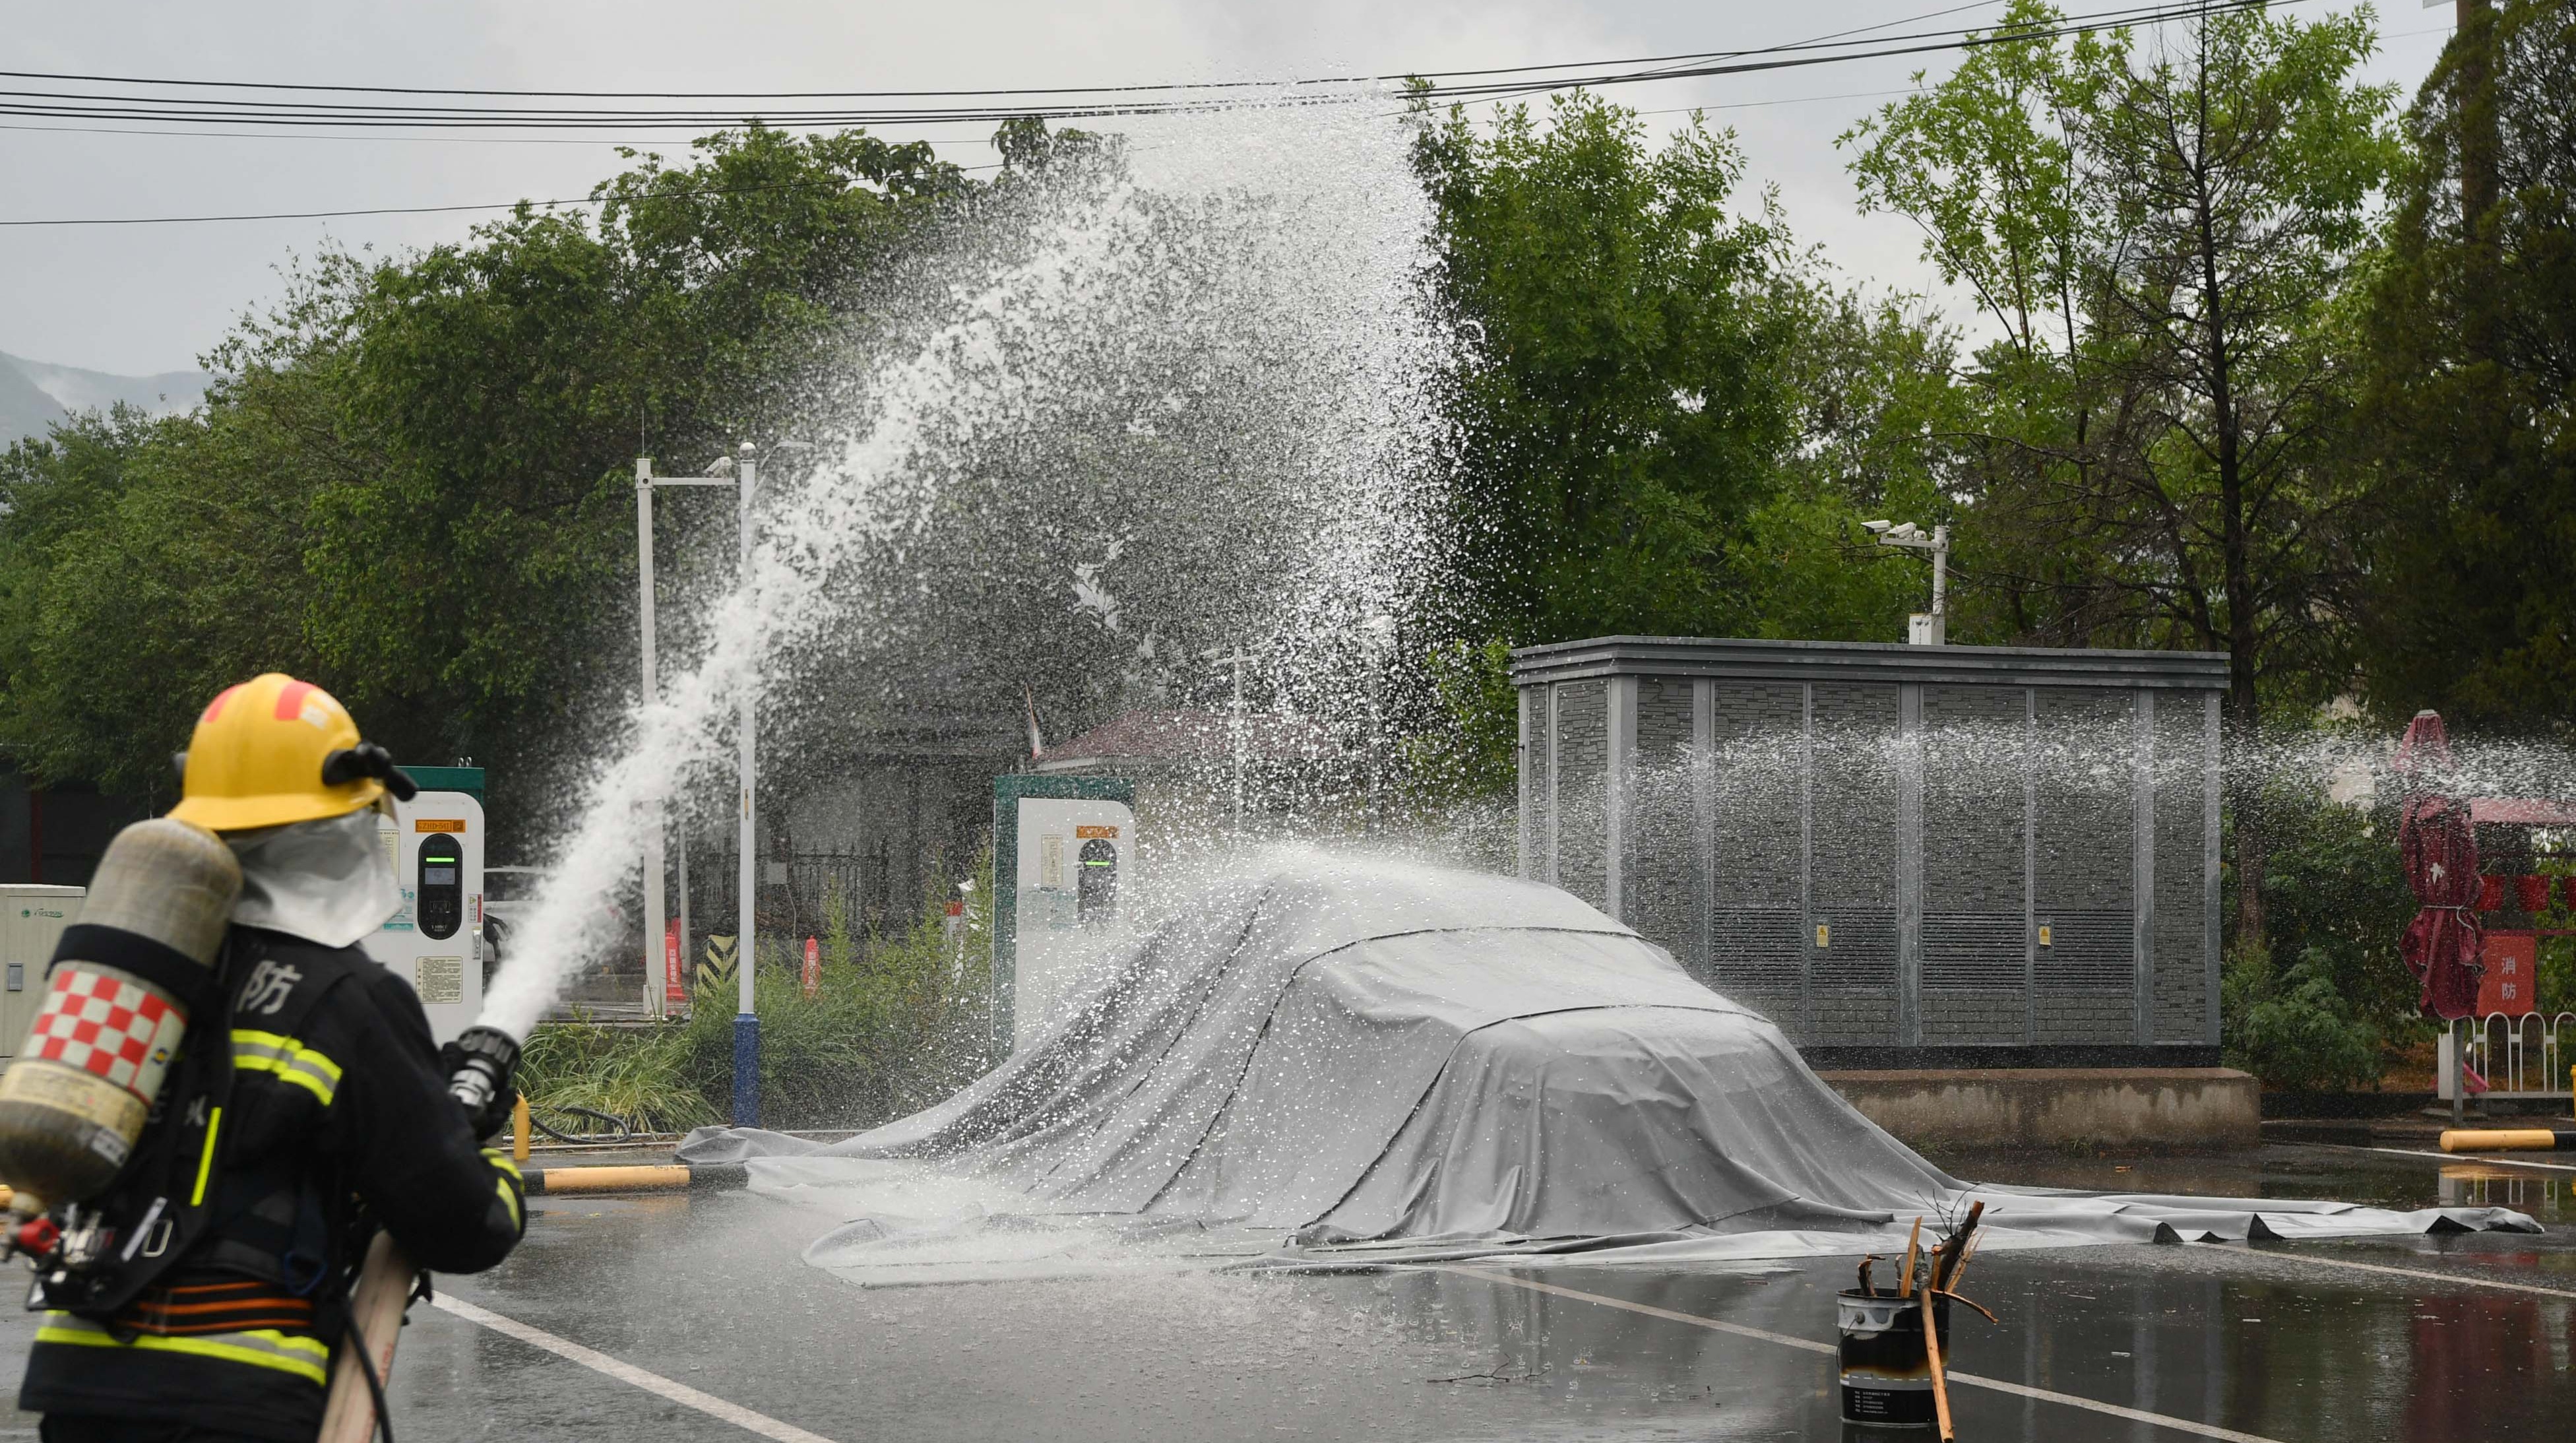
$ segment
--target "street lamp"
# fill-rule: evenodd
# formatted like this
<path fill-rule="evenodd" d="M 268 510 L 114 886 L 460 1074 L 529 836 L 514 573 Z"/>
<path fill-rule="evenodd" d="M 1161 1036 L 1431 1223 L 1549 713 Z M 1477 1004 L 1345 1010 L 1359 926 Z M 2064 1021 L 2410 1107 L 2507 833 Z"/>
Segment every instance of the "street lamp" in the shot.
<path fill-rule="evenodd" d="M 755 1006 L 757 858 L 754 688 L 746 684 L 739 692 L 737 724 L 740 822 L 739 840 L 738 1001 L 735 1035 L 732 1119 L 736 1126 L 755 1127 L 759 1124 L 760 1088 L 759 1062 L 760 1028 Z M 753 518 L 758 448 L 747 440 L 738 446 L 740 561 L 737 585 L 749 591 L 754 579 L 755 526 Z M 784 441 L 772 443 L 772 451 L 812 451 L 809 443 Z"/>
<path fill-rule="evenodd" d="M 1224 647 L 1212 648 L 1202 653 L 1203 658 L 1216 661 L 1219 667 L 1231 667 L 1232 701 L 1229 717 L 1230 748 L 1232 760 L 1231 809 L 1234 836 L 1239 840 L 1242 832 L 1246 802 L 1246 774 L 1249 748 L 1245 690 L 1246 651 L 1238 644 L 1229 652 Z"/>
<path fill-rule="evenodd" d="M 1938 645 L 1946 643 L 1946 559 L 1949 552 L 1949 527 L 1938 523 L 1928 534 L 1913 522 L 1897 523 L 1882 519 L 1863 522 L 1864 529 L 1874 534 L 1881 545 L 1928 551 L 1932 555 L 1933 571 L 1931 611 L 1909 615 L 1909 644 Z"/>
<path fill-rule="evenodd" d="M 738 1006 L 735 1033 L 732 1121 L 739 1126 L 759 1125 L 759 1026 L 756 1010 L 756 896 L 758 857 L 756 835 L 754 690 L 747 684 L 739 690 L 738 708 L 739 878 L 737 958 Z M 654 478 L 649 457 L 637 459 L 640 608 L 643 648 L 642 692 L 648 706 L 654 697 L 651 523 L 651 489 L 661 485 L 735 486 L 738 503 L 739 560 L 738 587 L 752 583 L 756 534 L 752 515 L 756 495 L 758 447 L 747 441 L 738 446 L 733 476 Z M 660 798 L 648 799 L 645 871 L 647 913 L 654 926 L 662 925 Z M 774 442 L 772 450 L 812 450 L 808 442 Z M 654 939 L 647 937 L 648 992 Z M 710 470 L 720 470 L 728 463 L 722 459 Z"/>
<path fill-rule="evenodd" d="M 1381 759 L 1383 736 L 1381 689 L 1385 658 L 1394 640 L 1399 625 L 1394 618 L 1379 612 L 1364 620 L 1360 627 L 1368 667 L 1367 684 L 1368 730 L 1366 831 L 1373 834 L 1381 827 Z"/>
<path fill-rule="evenodd" d="M 641 703 L 648 709 L 657 701 L 657 650 L 655 636 L 655 580 L 653 492 L 656 487 L 736 486 L 732 476 L 656 477 L 651 457 L 637 457 L 635 463 L 637 510 Z M 645 1014 L 658 1019 L 667 1015 L 667 994 L 663 953 L 668 920 L 665 914 L 662 803 L 658 796 L 646 799 L 643 872 L 645 935 L 643 939 Z M 680 916 L 684 947 L 688 914 L 687 853 L 683 844 L 679 866 Z M 723 470 L 731 461 L 721 458 L 711 470 Z"/>

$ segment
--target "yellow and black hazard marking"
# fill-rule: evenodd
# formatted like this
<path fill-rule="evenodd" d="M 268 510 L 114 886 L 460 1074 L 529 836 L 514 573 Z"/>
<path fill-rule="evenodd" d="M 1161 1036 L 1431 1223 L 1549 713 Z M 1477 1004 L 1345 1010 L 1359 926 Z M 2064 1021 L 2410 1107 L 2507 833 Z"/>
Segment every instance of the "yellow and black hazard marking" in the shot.
<path fill-rule="evenodd" d="M 737 935 L 712 935 L 707 936 L 705 952 L 697 967 L 696 984 L 700 991 L 720 991 L 734 986 L 739 962 L 739 940 Z"/>

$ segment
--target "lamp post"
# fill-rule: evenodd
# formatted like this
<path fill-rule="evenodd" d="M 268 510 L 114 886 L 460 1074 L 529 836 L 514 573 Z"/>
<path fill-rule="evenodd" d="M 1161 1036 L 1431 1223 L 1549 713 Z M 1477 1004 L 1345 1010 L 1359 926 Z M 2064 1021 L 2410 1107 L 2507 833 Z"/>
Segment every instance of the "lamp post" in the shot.
<path fill-rule="evenodd" d="M 754 687 L 744 685 L 738 697 L 739 907 L 737 950 L 737 1010 L 731 1120 L 742 1127 L 759 1123 L 759 1025 L 756 1010 L 756 902 L 758 874 Z M 640 614 L 643 648 L 643 697 L 648 706 L 654 698 L 651 491 L 656 486 L 733 486 L 737 492 L 739 560 L 738 586 L 752 584 L 756 536 L 752 515 L 757 486 L 757 446 L 746 441 L 738 447 L 733 476 L 654 478 L 650 458 L 637 458 Z M 659 997 L 651 982 L 658 938 L 648 934 L 662 924 L 660 798 L 648 801 L 645 854 L 646 911 L 650 920 L 646 944 L 648 993 Z M 773 450 L 811 450 L 805 442 L 775 442 Z"/>
<path fill-rule="evenodd" d="M 657 701 L 656 591 L 654 545 L 653 492 L 656 487 L 736 485 L 734 478 L 717 475 L 698 477 L 656 477 L 651 457 L 637 457 L 635 463 L 637 509 L 640 657 L 640 701 L 647 709 Z M 668 1015 L 663 957 L 668 920 L 665 913 L 662 798 L 646 798 L 643 853 L 644 973 L 644 1008 L 647 1016 L 658 1018 Z M 682 935 L 685 946 L 688 903 L 686 844 L 679 858 Z"/>
<path fill-rule="evenodd" d="M 1390 616 L 1380 612 L 1369 617 L 1360 626 L 1368 666 L 1367 687 L 1368 731 L 1366 832 L 1373 834 L 1381 827 L 1381 777 L 1383 733 L 1381 691 L 1384 660 L 1397 629 L 1397 622 Z"/>
<path fill-rule="evenodd" d="M 1909 644 L 1939 645 L 1946 644 L 1946 559 L 1949 552 L 1950 533 L 1947 524 L 1938 524 L 1927 534 L 1913 522 L 1897 523 L 1882 519 L 1863 522 L 1864 529 L 1874 534 L 1880 545 L 1930 551 L 1933 565 L 1932 603 L 1929 613 L 1913 613 L 1909 618 Z"/>
<path fill-rule="evenodd" d="M 644 1015 L 654 1019 L 666 1015 L 665 989 L 657 985 L 664 927 L 663 828 L 660 799 L 656 796 L 645 799 L 643 863 L 643 971 Z M 639 699 L 641 708 L 649 711 L 657 697 L 656 675 L 654 537 L 652 509 L 652 458 L 639 456 L 635 461 L 637 520 L 640 655 Z"/>
<path fill-rule="evenodd" d="M 1232 701 L 1229 716 L 1229 735 L 1232 764 L 1231 797 L 1232 834 L 1238 841 L 1242 834 L 1246 801 L 1246 773 L 1248 758 L 1248 720 L 1245 707 L 1245 672 L 1247 657 L 1243 647 L 1238 644 L 1229 652 L 1223 647 L 1209 649 L 1201 655 L 1231 669 Z"/>
<path fill-rule="evenodd" d="M 735 1032 L 732 1120 L 736 1126 L 756 1127 L 760 1120 L 760 1025 L 756 1010 L 756 905 L 758 877 L 755 742 L 756 689 L 746 684 L 739 691 L 737 724 L 740 824 L 739 839 L 738 1005 Z M 738 445 L 739 586 L 749 591 L 753 587 L 756 537 L 753 507 L 756 490 L 758 448 L 748 440 Z M 812 451 L 809 443 L 784 441 L 772 443 L 771 450 Z"/>
<path fill-rule="evenodd" d="M 756 898 L 757 864 L 755 738 L 755 699 L 750 685 L 738 688 L 739 869 L 737 967 L 738 1007 L 735 1025 L 731 1119 L 736 1126 L 755 1127 L 759 1124 L 759 1023 L 756 1011 Z M 747 592 L 753 592 L 755 539 L 752 510 L 756 484 L 757 448 L 747 440 L 739 445 L 738 486 L 739 571 L 737 585 Z"/>

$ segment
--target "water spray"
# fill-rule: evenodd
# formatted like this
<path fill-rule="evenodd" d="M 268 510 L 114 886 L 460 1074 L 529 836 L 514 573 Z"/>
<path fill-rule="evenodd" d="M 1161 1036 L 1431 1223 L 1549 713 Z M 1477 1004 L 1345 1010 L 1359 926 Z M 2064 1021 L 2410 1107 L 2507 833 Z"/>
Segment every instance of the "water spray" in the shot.
<path fill-rule="evenodd" d="M 1365 706 L 1350 629 L 1369 616 L 1405 614 L 1431 566 L 1437 380 L 1456 347 L 1427 304 L 1429 206 L 1409 168 L 1409 135 L 1372 92 L 1344 109 L 1246 107 L 1172 122 L 1169 142 L 1137 149 L 1123 166 L 1026 177 L 932 245 L 875 272 L 842 368 L 813 376 L 816 403 L 787 418 L 819 443 L 810 466 L 764 471 L 755 515 L 743 484 L 742 561 L 687 605 L 664 609 L 654 687 L 627 712 L 625 735 L 571 782 L 572 822 L 476 1025 L 488 1037 L 454 1077 L 460 1099 L 491 1096 L 503 1039 L 524 1039 L 573 970 L 615 948 L 600 900 L 631 886 L 670 813 L 743 823 L 737 1122 L 754 1120 L 758 1041 L 751 999 L 759 847 L 750 832 L 752 717 L 775 757 L 814 719 L 846 726 L 855 694 L 917 709 L 916 687 L 983 688 L 1000 672 L 1018 690 L 1020 658 L 1134 692 L 1094 703 L 1133 706 L 1159 691 L 1203 689 L 1174 669 L 1207 645 L 1239 645 L 1270 658 L 1279 701 L 1357 733 Z M 1068 629 L 1057 579 L 1081 558 L 1119 604 L 1118 625 Z"/>

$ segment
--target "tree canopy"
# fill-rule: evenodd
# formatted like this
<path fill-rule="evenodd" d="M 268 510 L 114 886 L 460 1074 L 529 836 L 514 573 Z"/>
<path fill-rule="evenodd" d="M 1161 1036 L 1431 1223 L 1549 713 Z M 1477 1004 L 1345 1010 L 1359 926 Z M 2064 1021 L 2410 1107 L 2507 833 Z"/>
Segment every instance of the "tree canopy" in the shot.
<path fill-rule="evenodd" d="M 1458 485 L 1452 521 L 1464 618 L 1514 638 L 1551 639 L 1611 632 L 1716 633 L 1753 624 L 1735 573 L 1753 509 L 1770 493 L 1775 461 L 1794 424 L 1783 364 L 1792 344 L 1787 314 L 1765 298 L 1785 253 L 1777 225 L 1733 214 L 1743 158 L 1731 139 L 1695 120 L 1658 152 L 1636 115 L 1581 93 L 1555 101 L 1545 126 L 1524 107 L 1510 107 L 1483 131 L 1456 113 L 1424 123 L 1416 164 L 1437 206 L 1439 298 L 1475 340 L 1455 395 Z"/>
<path fill-rule="evenodd" d="M 622 682 L 603 628 L 627 622 L 633 575 L 632 463 L 639 450 L 698 461 L 792 407 L 802 371 L 866 271 L 966 182 L 921 144 L 891 145 L 857 133 L 800 139 L 759 129 L 709 137 L 684 167 L 647 156 L 593 190 L 599 214 L 522 208 L 463 242 L 396 258 L 329 250 L 304 262 L 284 303 L 238 327 L 208 366 L 220 377 L 201 412 L 175 419 L 92 414 L 0 458 L 0 749 L 40 781 L 81 779 L 142 796 L 170 787 L 167 754 L 208 695 L 258 668 L 288 669 L 331 688 L 401 757 L 493 763 L 502 787 L 564 737 L 561 722 L 613 694 Z"/>
<path fill-rule="evenodd" d="M 1907 295 L 1840 275 L 1748 175 L 1734 137 L 1697 115 L 1659 135 L 1640 114 L 1583 93 L 1486 117 L 1416 108 L 1413 159 L 1434 223 L 1427 293 L 1463 341 L 1444 391 L 1445 585 L 1403 634 L 1418 643 L 1413 726 L 1446 785 L 1490 788 L 1509 774 L 1508 647 L 1619 631 L 1893 640 L 1927 593 L 1921 560 L 1871 545 L 1857 523 L 1876 516 L 1954 526 L 1954 641 L 2225 650 L 2237 734 L 2308 724 L 2328 699 L 2356 696 L 2384 723 L 2431 704 L 2471 728 L 2564 735 L 2576 721 L 2576 19 L 2545 0 L 2480 9 L 2402 117 L 2393 90 L 2364 82 L 2371 15 L 2222 10 L 2143 31 L 2064 35 L 2053 7 L 2017 0 L 1987 43 L 1841 137 L 1861 207 L 1912 221 L 1945 295 Z M 403 757 L 486 761 L 505 792 L 590 731 L 579 724 L 632 685 L 632 457 L 684 471 L 797 415 L 820 350 L 864 335 L 870 285 L 954 215 L 1054 168 L 1105 181 L 1125 163 L 1115 139 L 1014 121 L 996 137 L 1003 177 L 975 183 L 919 145 L 748 130 L 708 138 L 680 162 L 632 154 L 583 209 L 522 209 L 455 244 L 395 255 L 333 250 L 304 260 L 285 299 L 208 358 L 220 381 L 194 415 L 86 414 L 0 456 L 0 756 L 35 779 L 167 796 L 167 753 L 205 696 L 253 669 L 283 667 L 327 684 Z M 2329 912 L 2312 855 L 2284 864 L 2290 919 L 2269 923 L 2263 801 L 2229 798 L 2239 929 L 2280 936 L 2287 989 Z M 1092 487 L 1155 488 L 1154 436 L 1114 428 L 1095 453 L 998 458 L 993 496 L 1034 515 Z M 1099 538 L 1067 534 L 1047 565 L 1105 564 Z M 2302 802 L 2274 830 L 2301 849 L 2316 827 Z M 1013 593 L 1023 611 L 1064 604 L 1048 578 Z M 1173 562 L 1153 584 L 1186 589 L 1207 561 Z M 1206 426 L 1258 421 L 1212 404 Z"/>
<path fill-rule="evenodd" d="M 2428 705 L 2473 728 L 2564 736 L 2576 715 L 2576 321 L 2576 11 L 2530 0 L 2479 14 L 2444 57 L 2406 121 L 2409 154 L 2354 342 L 2364 380 L 2360 413 L 2372 455 L 2393 490 L 2388 519 L 2366 551 L 2374 584 L 2360 629 L 2362 685 L 2381 711 L 2396 716 Z M 2481 155 L 2494 170 L 2489 184 L 2473 186 L 2467 171 Z"/>

